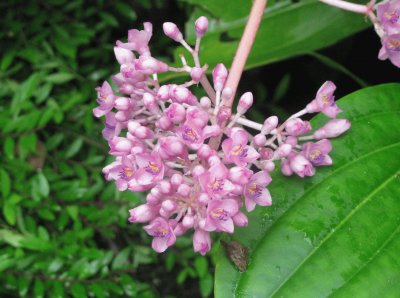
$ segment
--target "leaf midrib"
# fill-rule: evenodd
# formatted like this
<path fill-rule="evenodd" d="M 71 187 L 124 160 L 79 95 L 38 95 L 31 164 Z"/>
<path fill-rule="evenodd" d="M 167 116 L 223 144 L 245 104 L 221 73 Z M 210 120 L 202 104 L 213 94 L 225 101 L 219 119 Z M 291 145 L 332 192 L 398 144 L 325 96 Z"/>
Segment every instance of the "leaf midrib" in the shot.
<path fill-rule="evenodd" d="M 332 176 L 346 168 L 364 159 L 381 151 L 384 151 L 393 147 L 400 146 L 400 141 L 392 144 L 385 146 L 369 152 L 352 161 L 341 166 L 334 170 L 325 177 L 320 181 L 306 190 L 299 199 L 298 199 L 278 217 L 272 224 L 268 229 L 272 229 L 279 220 L 300 201 L 304 197 L 315 188 L 319 186 L 319 185 L 323 183 Z M 240 284 L 241 284 L 243 273 L 238 278 L 236 283 L 235 290 L 241 287 Z M 252 252 L 253 253 L 258 250 L 258 248 L 264 237 L 257 240 L 257 243 Z"/>
<path fill-rule="evenodd" d="M 348 213 L 346 217 L 339 222 L 331 231 L 330 233 L 325 236 L 319 244 L 319 245 L 314 248 L 296 267 L 287 277 L 276 289 L 269 297 L 273 297 L 296 273 L 327 241 L 346 223 L 347 223 L 349 219 L 373 197 L 387 185 L 391 182 L 396 178 L 396 174 L 400 169 L 396 169 L 395 173 L 390 174 L 388 178 L 384 182 L 379 185 L 363 199 Z"/>

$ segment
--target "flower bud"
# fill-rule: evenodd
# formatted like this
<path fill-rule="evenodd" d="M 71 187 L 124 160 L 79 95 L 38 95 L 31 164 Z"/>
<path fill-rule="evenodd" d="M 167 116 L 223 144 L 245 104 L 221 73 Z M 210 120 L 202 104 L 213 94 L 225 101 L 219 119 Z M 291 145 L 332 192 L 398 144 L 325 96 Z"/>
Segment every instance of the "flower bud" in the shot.
<path fill-rule="evenodd" d="M 185 228 L 189 229 L 193 227 L 194 223 L 194 219 L 193 215 L 189 214 L 188 214 L 183 218 L 182 223 L 182 224 Z"/>
<path fill-rule="evenodd" d="M 157 93 L 157 98 L 163 101 L 167 101 L 170 97 L 169 95 L 170 85 L 164 85 L 160 87 Z"/>
<path fill-rule="evenodd" d="M 264 170 L 268 172 L 272 172 L 275 168 L 275 163 L 273 161 L 269 160 L 262 162 L 263 171 Z"/>
<path fill-rule="evenodd" d="M 173 124 L 169 119 L 167 116 L 163 116 L 155 122 L 156 126 L 156 127 L 163 130 L 170 130 L 171 127 L 172 129 Z"/>
<path fill-rule="evenodd" d="M 205 172 L 205 170 L 203 166 L 202 165 L 198 165 L 194 167 L 192 171 L 192 175 L 195 177 L 198 177 Z"/>
<path fill-rule="evenodd" d="M 277 127 L 278 123 L 278 117 L 276 116 L 270 116 L 272 117 L 268 117 L 264 122 L 261 133 L 266 134 L 270 133 L 271 131 Z"/>
<path fill-rule="evenodd" d="M 292 147 L 290 144 L 284 144 L 280 146 L 276 151 L 277 154 L 280 158 L 288 156 L 291 153 Z"/>
<path fill-rule="evenodd" d="M 170 182 L 165 180 L 164 180 L 160 182 L 159 185 L 160 192 L 164 194 L 170 194 L 172 191 L 172 187 Z"/>
<path fill-rule="evenodd" d="M 114 47 L 114 51 L 116 58 L 120 65 L 121 64 L 126 64 L 133 61 L 134 59 L 134 55 L 132 52 L 132 51 L 122 48 L 118 47 Z"/>
<path fill-rule="evenodd" d="M 188 197 L 190 195 L 191 189 L 189 185 L 185 184 L 180 184 L 177 190 L 177 194 L 178 192 L 181 196 L 185 197 Z"/>
<path fill-rule="evenodd" d="M 213 153 L 213 151 L 211 147 L 207 144 L 202 144 L 204 145 L 201 145 L 197 152 L 199 158 L 201 159 L 205 159 L 205 160 L 209 158 Z"/>
<path fill-rule="evenodd" d="M 246 92 L 240 97 L 239 102 L 237 108 L 237 112 L 242 115 L 246 113 L 248 109 L 252 106 L 253 102 L 253 94 L 250 92 Z"/>
<path fill-rule="evenodd" d="M 133 85 L 124 83 L 125 84 L 122 84 L 119 88 L 119 92 L 123 93 L 124 94 L 132 94 L 135 89 L 135 87 Z"/>
<path fill-rule="evenodd" d="M 130 221 L 128 222 L 137 222 L 142 223 L 150 221 L 156 217 L 158 212 L 157 213 L 157 208 L 154 207 L 147 204 L 143 204 L 133 209 L 129 210 L 130 216 L 128 220 Z"/>
<path fill-rule="evenodd" d="M 205 110 L 207 110 L 211 108 L 211 100 L 207 97 L 202 97 L 200 100 L 200 106 Z"/>
<path fill-rule="evenodd" d="M 159 204 L 160 200 L 160 199 L 154 196 L 150 193 L 146 196 L 146 200 L 149 205 L 155 205 Z"/>
<path fill-rule="evenodd" d="M 288 136 L 285 141 L 286 144 L 289 144 L 293 146 L 291 147 L 295 147 L 298 143 L 298 139 L 296 137 L 292 136 Z"/>
<path fill-rule="evenodd" d="M 135 136 L 140 139 L 152 139 L 153 137 L 153 131 L 147 127 L 143 126 L 141 126 L 137 128 L 134 133 Z"/>
<path fill-rule="evenodd" d="M 290 119 L 286 122 L 285 131 L 290 135 L 296 136 L 305 134 L 311 130 L 311 126 L 309 122 L 308 121 L 304 121 L 299 118 L 293 118 L 295 119 Z"/>
<path fill-rule="evenodd" d="M 208 20 L 206 17 L 202 16 L 198 18 L 195 23 L 195 28 L 196 36 L 200 38 L 201 37 L 206 33 L 208 26 Z"/>
<path fill-rule="evenodd" d="M 248 220 L 247 216 L 243 213 L 241 212 L 239 212 L 232 217 L 234 224 L 240 227 L 243 227 L 248 225 Z"/>
<path fill-rule="evenodd" d="M 119 122 L 123 122 L 128 120 L 129 118 L 128 114 L 123 111 L 117 111 L 119 112 L 115 113 L 115 120 L 117 120 Z"/>
<path fill-rule="evenodd" d="M 160 109 L 155 98 L 152 94 L 146 92 L 146 93 L 143 94 L 143 102 L 145 106 L 148 110 L 154 114 L 156 114 L 160 113 Z"/>
<path fill-rule="evenodd" d="M 263 134 L 258 134 L 254 136 L 253 141 L 254 145 L 258 147 L 262 147 L 265 146 L 267 140 L 265 135 Z"/>
<path fill-rule="evenodd" d="M 178 237 L 184 234 L 187 230 L 183 225 L 182 223 L 178 223 L 174 229 L 174 231 L 173 232 L 176 237 Z"/>
<path fill-rule="evenodd" d="M 165 35 L 177 42 L 181 42 L 183 40 L 183 36 L 178 27 L 174 23 L 170 22 L 165 22 L 163 25 L 163 30 Z"/>
<path fill-rule="evenodd" d="M 117 110 L 124 111 L 128 110 L 131 106 L 131 102 L 129 98 L 125 97 L 119 97 L 115 100 L 115 104 L 114 106 Z"/>
<path fill-rule="evenodd" d="M 288 161 L 289 160 L 284 160 L 283 162 L 282 160 L 281 167 L 281 171 L 285 176 L 289 176 L 293 175 L 293 172 Z"/>
<path fill-rule="evenodd" d="M 139 122 L 132 120 L 130 120 L 127 125 L 129 133 L 133 134 L 134 136 L 135 130 L 142 126 L 141 125 Z"/>
<path fill-rule="evenodd" d="M 205 255 L 211 248 L 211 240 L 209 232 L 207 232 L 201 229 L 196 229 L 193 236 L 193 247 L 195 252 L 199 252 L 201 255 Z"/>
<path fill-rule="evenodd" d="M 218 92 L 222 91 L 223 88 L 227 77 L 228 76 L 228 72 L 226 68 L 223 64 L 217 64 L 212 73 L 214 85 L 215 90 Z"/>
<path fill-rule="evenodd" d="M 172 185 L 176 187 L 180 185 L 181 183 L 182 185 L 183 179 L 182 175 L 178 174 L 174 174 L 172 175 L 170 180 Z"/>
<path fill-rule="evenodd" d="M 207 204 L 210 200 L 210 199 L 209 195 L 205 193 L 201 193 L 198 197 L 197 199 L 199 203 L 199 204 L 203 205 L 207 205 Z"/>
<path fill-rule="evenodd" d="M 222 125 L 224 123 L 230 118 L 231 118 L 231 109 L 227 107 L 223 106 L 224 107 L 221 107 L 217 116 L 217 121 L 218 125 Z"/>
<path fill-rule="evenodd" d="M 204 70 L 202 68 L 198 67 L 193 67 L 190 73 L 190 75 L 193 81 L 197 83 L 199 83 L 204 73 Z"/>
<path fill-rule="evenodd" d="M 349 129 L 351 125 L 349 121 L 346 119 L 333 119 L 329 121 L 325 124 L 325 125 L 317 130 L 312 136 L 316 139 L 331 138 L 336 137 L 340 135 Z"/>
<path fill-rule="evenodd" d="M 183 123 L 186 117 L 186 111 L 184 107 L 181 104 L 177 103 L 172 103 L 165 111 L 165 115 L 174 123 Z"/>

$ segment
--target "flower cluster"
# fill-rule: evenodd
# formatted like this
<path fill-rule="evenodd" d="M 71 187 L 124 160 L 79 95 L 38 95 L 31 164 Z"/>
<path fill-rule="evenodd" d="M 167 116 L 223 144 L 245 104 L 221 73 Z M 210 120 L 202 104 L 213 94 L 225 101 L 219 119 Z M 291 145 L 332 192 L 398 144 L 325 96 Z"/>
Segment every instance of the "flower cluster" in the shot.
<path fill-rule="evenodd" d="M 105 116 L 104 138 L 108 141 L 111 155 L 115 156 L 115 161 L 103 169 L 106 180 L 114 180 L 119 191 L 147 192 L 146 203 L 130 210 L 129 222 L 148 223 L 144 228 L 153 239 L 152 246 L 155 251 L 162 252 L 175 243 L 177 237 L 193 229 L 193 241 L 194 250 L 204 255 L 211 249 L 210 232 L 234 233 L 234 225 L 241 227 L 248 225 L 248 220 L 242 209 L 252 211 L 256 205 L 271 206 L 271 196 L 267 188 L 271 180 L 270 172 L 275 169 L 275 162 L 280 160 L 281 171 L 284 175 L 313 176 L 317 166 L 331 165 L 332 161 L 329 156 L 332 146 L 328 139 L 340 135 L 350 127 L 349 120 L 335 118 L 341 111 L 334 102 L 335 85 L 328 81 L 318 90 L 315 98 L 302 110 L 280 124 L 276 116 L 271 116 L 262 123 L 257 123 L 243 117 L 254 101 L 251 92 L 243 93 L 239 100 L 236 114 L 232 114 L 227 102 L 233 91 L 225 85 L 229 73 L 223 64 L 218 64 L 212 71 L 213 85 L 209 82 L 205 74 L 207 66 L 201 65 L 198 54 L 201 40 L 207 29 L 208 23 L 206 17 L 200 17 L 195 24 L 197 39 L 194 49 L 187 43 L 174 23 L 165 23 L 163 28 L 166 35 L 184 46 L 193 57 L 194 65 L 190 67 L 182 55 L 182 68 L 172 67 L 152 56 L 148 44 L 152 34 L 152 24 L 144 23 L 144 30 L 129 30 L 127 43 L 118 41 L 114 50 L 116 58 L 120 65 L 120 72 L 111 78 L 118 88 L 115 93 L 107 82 L 97 88 L 99 105 L 93 110 L 95 117 Z M 190 78 L 186 83 L 180 85 L 172 84 L 159 85 L 158 74 L 166 71 L 187 72 Z M 314 131 L 309 122 L 301 119 L 304 114 L 322 112 L 331 119 L 323 126 Z M 207 94 L 199 99 L 188 87 L 196 87 L 200 82 Z M 258 132 L 253 136 L 245 129 Z"/>
<path fill-rule="evenodd" d="M 388 1 L 383 1 L 376 5 L 377 16 L 377 20 L 373 19 L 377 33 L 381 37 L 382 47 L 380 50 L 378 57 L 380 60 L 384 60 L 389 59 L 395 66 L 400 67 L 400 4 L 400 0 L 392 0 Z"/>

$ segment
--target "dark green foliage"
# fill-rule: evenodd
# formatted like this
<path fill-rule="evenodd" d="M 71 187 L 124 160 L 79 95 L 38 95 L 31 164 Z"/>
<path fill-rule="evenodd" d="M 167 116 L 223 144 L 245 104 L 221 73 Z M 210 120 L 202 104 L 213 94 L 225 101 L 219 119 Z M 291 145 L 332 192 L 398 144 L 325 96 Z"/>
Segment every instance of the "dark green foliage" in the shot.
<path fill-rule="evenodd" d="M 3 1 L 0 5 L 2 11 L 0 41 L 2 48 L 0 62 L 0 210 L 0 297 L 156 297 L 174 294 L 179 297 L 184 288 L 190 296 L 209 296 L 213 286 L 209 260 L 194 255 L 190 239 L 181 240 L 172 251 L 160 256 L 150 248 L 150 240 L 139 225 L 127 223 L 128 211 L 144 199 L 141 195 L 117 191 L 113 183 L 106 182 L 101 173 L 102 167 L 111 162 L 107 155 L 107 144 L 101 137 L 102 121 L 94 118 L 91 111 L 96 104 L 94 88 L 118 70 L 112 50 L 115 40 L 125 38 L 128 29 L 142 26 L 137 14 L 149 13 L 154 7 L 145 1 L 127 1 L 114 4 L 108 1 L 46 1 Z M 156 11 L 164 11 L 168 5 L 159 0 Z M 157 49 L 157 38 L 154 42 Z"/>

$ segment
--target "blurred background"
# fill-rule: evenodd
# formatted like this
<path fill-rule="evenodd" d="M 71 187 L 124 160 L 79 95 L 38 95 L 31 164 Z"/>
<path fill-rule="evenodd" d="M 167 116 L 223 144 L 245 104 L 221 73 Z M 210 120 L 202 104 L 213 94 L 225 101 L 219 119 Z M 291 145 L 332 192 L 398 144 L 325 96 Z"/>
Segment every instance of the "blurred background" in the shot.
<path fill-rule="evenodd" d="M 100 170 L 113 160 L 108 155 L 108 145 L 101 137 L 102 121 L 93 117 L 92 110 L 96 105 L 95 87 L 119 71 L 119 66 L 114 58 L 113 47 L 117 39 L 125 40 L 128 29 L 141 28 L 144 21 L 151 21 L 155 29 L 150 43 L 153 55 L 165 61 L 173 61 L 177 54 L 176 44 L 162 35 L 162 22 L 173 21 L 193 38 L 192 24 L 195 17 L 203 14 L 210 17 L 210 29 L 217 38 L 205 42 L 202 50 L 211 62 L 203 58 L 203 63 L 215 64 L 212 60 L 225 59 L 224 54 L 217 49 L 219 45 L 229 44 L 233 52 L 247 12 L 252 1 L 233 4 L 226 0 L 214 1 L 131 0 L 117 1 L 49 0 L 27 1 L 0 1 L 0 209 L 0 297 L 212 297 L 214 267 L 218 242 L 206 258 L 193 253 L 191 237 L 179 237 L 177 244 L 159 256 L 150 247 L 151 240 L 138 224 L 127 224 L 128 210 L 139 204 L 145 196 L 129 192 L 117 192 L 113 182 L 105 182 Z M 244 73 L 238 92 L 253 91 L 257 103 L 248 116 L 259 121 L 272 113 L 284 118 L 304 107 L 314 96 L 320 85 L 327 80 L 333 80 L 337 86 L 337 98 L 366 86 L 399 80 L 398 70 L 387 61 L 383 62 L 376 59 L 381 44 L 375 33 L 362 16 L 345 14 L 345 18 L 357 19 L 355 28 L 333 37 L 329 42 L 287 53 L 274 59 L 264 58 L 262 51 L 256 52 L 251 66 L 259 66 Z M 295 1 L 270 1 L 270 5 L 278 10 L 293 5 L 301 5 Z M 340 32 L 342 23 L 338 23 L 328 32 Z M 290 27 L 309 20 L 297 18 Z M 320 40 L 330 40 L 329 34 Z M 170 78 L 178 83 L 181 78 Z M 338 12 L 329 8 L 333 15 Z"/>

